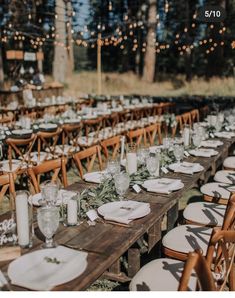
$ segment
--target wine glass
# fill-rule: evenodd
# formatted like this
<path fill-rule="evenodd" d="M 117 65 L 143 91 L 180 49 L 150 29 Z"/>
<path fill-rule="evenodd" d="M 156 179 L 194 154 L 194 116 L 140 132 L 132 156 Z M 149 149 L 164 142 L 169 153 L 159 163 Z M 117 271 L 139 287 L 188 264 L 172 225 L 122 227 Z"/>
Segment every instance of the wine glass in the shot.
<path fill-rule="evenodd" d="M 155 173 L 156 173 L 158 164 L 157 161 L 156 157 L 151 155 L 151 157 L 150 155 L 148 159 L 147 157 L 146 163 L 147 169 L 151 177 L 154 177 Z"/>
<path fill-rule="evenodd" d="M 144 165 L 146 162 L 147 157 L 148 159 L 149 153 L 149 149 L 145 148 L 141 148 L 137 150 L 137 160 L 140 165 Z"/>
<path fill-rule="evenodd" d="M 175 145 L 174 148 L 174 155 L 176 159 L 178 164 L 179 164 L 182 159 L 183 159 L 184 153 L 184 147 L 180 145 Z"/>
<path fill-rule="evenodd" d="M 129 187 L 130 181 L 129 175 L 126 173 L 122 172 L 120 173 L 115 175 L 114 178 L 116 192 L 118 193 L 120 201 L 124 199 L 124 195 Z"/>
<path fill-rule="evenodd" d="M 43 200 L 47 202 L 45 203 L 50 206 L 50 205 L 54 205 L 56 204 L 59 190 L 59 184 L 57 182 L 51 181 L 45 181 L 44 183 L 40 185 L 42 196 Z"/>
<path fill-rule="evenodd" d="M 107 169 L 108 175 L 109 173 L 112 177 L 113 176 L 118 173 L 120 172 L 120 163 L 116 160 L 109 160 L 107 164 Z"/>
<path fill-rule="evenodd" d="M 37 219 L 39 228 L 42 233 L 45 237 L 46 238 L 45 243 L 41 246 L 44 248 L 51 248 L 56 247 L 56 243 L 53 240 L 53 236 L 58 228 L 59 224 L 60 215 L 59 214 L 59 208 L 54 206 L 46 206 L 38 209 L 37 214 Z"/>

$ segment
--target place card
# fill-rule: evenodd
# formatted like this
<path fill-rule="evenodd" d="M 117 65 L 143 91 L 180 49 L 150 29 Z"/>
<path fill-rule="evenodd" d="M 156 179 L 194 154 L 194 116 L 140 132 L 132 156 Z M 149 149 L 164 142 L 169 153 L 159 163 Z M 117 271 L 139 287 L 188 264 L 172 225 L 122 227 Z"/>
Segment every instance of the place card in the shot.
<path fill-rule="evenodd" d="M 191 156 L 190 155 L 187 151 L 184 151 L 184 155 L 187 157 Z"/>
<path fill-rule="evenodd" d="M 133 190 L 134 189 L 136 193 L 139 193 L 141 190 L 140 186 L 136 184 L 133 186 Z"/>
<path fill-rule="evenodd" d="M 98 217 L 99 218 L 98 214 L 96 210 L 89 210 L 86 214 L 91 221 L 95 221 Z"/>
<path fill-rule="evenodd" d="M 161 167 L 162 172 L 166 174 L 169 172 L 167 168 L 165 167 Z"/>
<path fill-rule="evenodd" d="M 210 132 L 212 133 L 209 133 L 209 135 L 211 138 L 215 138 L 215 137 L 214 133 Z"/>

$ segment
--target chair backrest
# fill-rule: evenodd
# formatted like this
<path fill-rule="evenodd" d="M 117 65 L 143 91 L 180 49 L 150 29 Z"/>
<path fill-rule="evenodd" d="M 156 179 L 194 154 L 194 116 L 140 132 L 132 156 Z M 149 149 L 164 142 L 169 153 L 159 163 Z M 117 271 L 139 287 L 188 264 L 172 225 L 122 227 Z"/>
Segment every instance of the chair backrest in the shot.
<path fill-rule="evenodd" d="M 192 274 L 196 274 L 197 279 L 200 286 L 200 290 L 205 291 L 214 291 L 216 290 L 212 274 L 207 262 L 205 258 L 201 253 L 200 251 L 196 251 L 194 252 L 190 252 L 188 255 L 187 261 L 186 261 L 183 272 L 181 276 L 179 285 L 178 290 L 181 291 L 187 291 L 190 278 L 191 278 Z"/>
<path fill-rule="evenodd" d="M 82 123 L 75 123 L 73 124 L 64 124 L 62 128 L 63 129 L 62 136 L 62 145 L 69 144 L 71 143 L 72 146 L 77 147 L 78 147 L 77 138 L 78 138 L 82 128 Z"/>
<path fill-rule="evenodd" d="M 88 140 L 89 134 L 89 133 L 94 131 L 95 133 L 95 138 L 97 138 L 102 127 L 103 123 L 103 118 L 101 117 L 99 117 L 95 119 L 88 119 L 83 121 L 83 123 L 85 130 L 85 135 Z"/>
<path fill-rule="evenodd" d="M 87 172 L 91 172 L 94 165 L 95 160 L 98 158 L 99 169 L 102 170 L 102 164 L 101 153 L 101 149 L 99 145 L 96 145 L 89 148 L 83 150 L 79 152 L 74 154 L 73 157 L 74 161 L 78 168 L 80 176 L 83 180 L 83 169 L 82 160 L 86 159 L 87 161 L 85 167 L 87 171 Z"/>
<path fill-rule="evenodd" d="M 228 282 L 230 292 L 235 290 L 235 272 L 234 268 L 235 248 L 235 231 L 231 230 L 227 231 L 220 228 L 214 228 L 213 231 L 208 248 L 206 258 L 209 266 L 213 273 L 214 279 L 216 283 L 217 290 L 223 290 Z"/>
<path fill-rule="evenodd" d="M 16 158 L 20 157 L 23 163 L 24 162 L 30 162 L 30 154 L 37 137 L 37 135 L 33 134 L 28 138 L 24 139 L 7 138 L 6 143 L 8 146 L 8 157 L 10 170 L 12 170 L 12 163 L 13 155 L 14 153 Z"/>
<path fill-rule="evenodd" d="M 127 134 L 128 139 L 131 144 L 135 143 L 137 147 L 140 145 L 143 139 L 145 140 L 145 132 L 144 128 L 139 128 L 141 129 L 133 130 L 129 131 Z"/>
<path fill-rule="evenodd" d="M 174 138 L 177 132 L 177 130 L 181 130 L 181 131 L 183 130 L 183 126 L 182 119 L 181 115 L 177 115 L 175 119 L 176 121 L 176 125 L 172 127 L 172 137 Z"/>
<path fill-rule="evenodd" d="M 0 205 L 2 201 L 8 189 L 9 189 L 10 201 L 11 206 L 12 208 L 14 207 L 15 191 L 15 186 L 14 182 L 17 176 L 10 172 L 10 173 L 0 175 L 0 188 L 1 186 L 0 195 Z"/>
<path fill-rule="evenodd" d="M 55 130 L 57 131 L 48 132 L 50 131 L 39 131 L 37 134 L 38 139 L 38 143 L 37 148 L 39 158 L 40 156 L 40 152 L 43 151 L 49 151 L 53 156 L 55 152 L 55 146 L 56 146 L 60 135 L 62 131 L 63 130 L 59 127 Z"/>
<path fill-rule="evenodd" d="M 198 109 L 195 109 L 190 112 L 191 116 L 192 123 L 197 122 L 201 121 L 200 120 L 200 116 L 199 111 Z"/>
<path fill-rule="evenodd" d="M 185 125 L 186 124 L 190 125 L 190 128 L 192 124 L 191 113 L 189 112 L 185 112 L 187 113 L 183 113 L 181 116 L 182 120 L 182 124 Z"/>
<path fill-rule="evenodd" d="M 66 187 L 68 186 L 66 169 L 67 159 L 64 157 L 56 159 L 45 161 L 43 162 L 39 165 L 32 167 L 31 166 L 28 170 L 28 174 L 32 183 L 34 190 L 35 194 L 40 192 L 40 179 L 41 175 L 49 173 L 53 173 L 51 180 L 55 181 L 59 178 L 59 174 L 61 173 L 63 186 Z"/>
<path fill-rule="evenodd" d="M 153 124 L 147 127 L 145 127 L 145 137 L 146 135 L 145 141 L 145 145 L 146 147 L 147 143 L 151 146 L 155 144 L 155 140 L 157 136 L 158 140 L 158 143 L 161 144 L 162 144 L 161 124 L 159 123 L 155 123 L 157 124 Z"/>
<path fill-rule="evenodd" d="M 109 156 L 109 150 L 111 147 L 112 151 L 112 158 L 115 159 L 119 151 L 121 139 L 121 136 L 116 136 L 102 141 L 100 144 L 104 154 L 104 155 L 107 160 Z"/>

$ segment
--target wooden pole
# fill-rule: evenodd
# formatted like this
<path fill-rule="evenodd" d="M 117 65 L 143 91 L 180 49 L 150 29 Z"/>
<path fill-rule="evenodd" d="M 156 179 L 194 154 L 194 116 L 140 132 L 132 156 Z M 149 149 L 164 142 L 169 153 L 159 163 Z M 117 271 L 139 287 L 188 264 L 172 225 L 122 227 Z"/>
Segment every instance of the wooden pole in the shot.
<path fill-rule="evenodd" d="M 97 46 L 97 93 L 99 96 L 102 92 L 102 85 L 101 68 L 101 43 L 102 45 L 101 37 L 101 33 L 98 33 Z"/>

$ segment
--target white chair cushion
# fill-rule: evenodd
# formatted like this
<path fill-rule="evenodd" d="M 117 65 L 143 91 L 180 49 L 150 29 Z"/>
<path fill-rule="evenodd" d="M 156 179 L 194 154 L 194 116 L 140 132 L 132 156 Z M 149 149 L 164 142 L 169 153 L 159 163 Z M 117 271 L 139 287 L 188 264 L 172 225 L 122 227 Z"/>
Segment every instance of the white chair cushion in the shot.
<path fill-rule="evenodd" d="M 175 228 L 168 232 L 163 238 L 162 242 L 163 246 L 169 249 L 186 254 L 190 252 L 195 251 L 195 249 L 202 249 L 203 253 L 203 255 L 206 255 L 206 253 L 212 230 L 211 228 L 194 225 L 183 225 Z"/>
<path fill-rule="evenodd" d="M 9 160 L 3 160 L 1 163 L 1 165 L 0 170 L 4 172 L 5 173 L 15 172 L 17 170 L 22 169 L 26 169 L 27 167 L 27 163 L 25 162 L 20 161 L 22 160 L 13 159 L 12 162 L 12 166 L 10 170 L 10 167 Z"/>
<path fill-rule="evenodd" d="M 235 171 L 223 170 L 216 172 L 215 176 L 214 177 L 214 181 L 222 183 L 233 184 L 235 183 L 232 183 L 232 179 L 234 179 L 235 181 Z M 231 176 L 231 179 L 228 178 L 228 176 Z"/>
<path fill-rule="evenodd" d="M 232 186 L 228 189 L 230 190 L 223 188 L 227 186 L 228 186 L 228 184 L 222 183 L 213 182 L 211 183 L 207 183 L 203 185 L 200 189 L 201 193 L 205 195 L 207 195 L 213 197 L 219 196 L 221 198 L 226 199 L 228 200 L 230 196 L 231 192 L 231 191 L 235 191 L 235 187 Z"/>
<path fill-rule="evenodd" d="M 205 225 L 218 226 L 222 226 L 223 222 L 224 215 L 226 210 L 226 206 L 224 205 L 217 204 L 213 203 L 201 202 L 195 202 L 197 203 L 192 203 L 187 206 L 184 210 L 183 215 L 185 219 L 199 224 Z"/>
<path fill-rule="evenodd" d="M 30 157 L 31 162 L 33 162 L 39 164 L 47 160 L 49 160 L 53 158 L 52 154 L 48 152 L 41 151 L 39 156 L 37 151 L 33 151 L 35 152 L 31 152 Z"/>
<path fill-rule="evenodd" d="M 235 156 L 230 156 L 226 158 L 225 159 L 223 163 L 223 166 L 228 168 L 235 169 Z"/>
<path fill-rule="evenodd" d="M 178 289 L 180 278 L 182 274 L 184 266 L 184 262 L 167 258 L 163 258 L 152 261 L 141 268 L 139 272 L 135 275 L 131 282 L 129 287 L 131 291 L 177 291 Z M 196 285 L 197 279 L 195 273 L 191 277 L 189 281 L 189 289 L 192 291 L 196 289 Z"/>
<path fill-rule="evenodd" d="M 66 146 L 65 144 L 63 148 L 63 145 L 56 145 L 55 148 L 55 153 L 59 155 L 65 154 L 63 155 L 69 155 L 70 153 L 74 153 L 75 151 L 77 152 L 79 151 L 79 147 L 75 148 L 74 146 L 68 145 L 66 143 Z"/>

